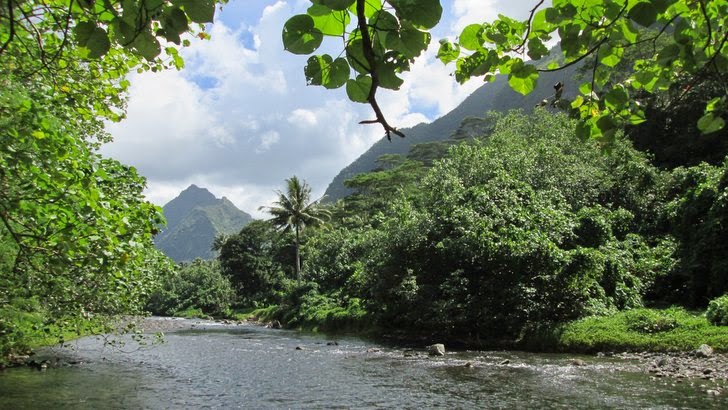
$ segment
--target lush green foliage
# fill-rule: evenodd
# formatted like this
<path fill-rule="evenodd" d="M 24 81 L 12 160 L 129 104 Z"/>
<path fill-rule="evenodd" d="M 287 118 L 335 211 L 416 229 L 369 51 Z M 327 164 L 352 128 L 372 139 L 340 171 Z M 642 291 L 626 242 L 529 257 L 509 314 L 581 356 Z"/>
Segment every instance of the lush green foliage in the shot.
<path fill-rule="evenodd" d="M 42 327 L 56 326 L 60 335 L 82 322 L 108 315 L 139 313 L 154 287 L 158 274 L 169 262 L 153 248 L 152 238 L 163 221 L 159 208 L 145 201 L 142 193 L 146 181 L 132 168 L 100 156 L 95 150 L 110 138 L 104 130 L 104 121 L 117 121 L 124 117 L 128 70 L 160 69 L 171 64 L 179 68 L 184 64 L 173 47 L 165 49 L 172 62 L 157 59 L 161 51 L 157 36 L 179 43 L 179 33 L 191 31 L 187 19 L 197 22 L 211 21 L 215 2 L 166 1 L 82 2 L 60 1 L 7 1 L 0 4 L 0 194 L 0 309 L 9 309 L 18 301 L 36 300 L 35 310 L 4 317 L 0 339 L 3 356 L 23 343 L 24 313 L 42 320 Z"/>
<path fill-rule="evenodd" d="M 291 276 L 285 271 L 291 264 L 291 258 L 289 254 L 287 244 L 287 237 L 279 235 L 272 224 L 266 221 L 255 220 L 246 225 L 238 234 L 227 237 L 220 237 L 216 242 L 216 248 L 219 252 L 218 259 L 220 263 L 221 272 L 230 280 L 235 291 L 238 296 L 235 304 L 245 306 L 277 302 L 280 298 L 280 294 L 287 285 L 286 278 Z"/>
<path fill-rule="evenodd" d="M 728 161 L 719 167 L 711 166 L 704 163 L 690 168 L 678 168 L 673 171 L 667 187 L 671 200 L 666 206 L 666 215 L 671 225 L 671 231 L 679 243 L 678 253 L 679 263 L 674 272 L 663 285 L 669 289 L 666 293 L 671 293 L 676 297 L 675 301 L 699 307 L 705 307 L 710 299 L 720 296 L 728 292 L 728 219 Z"/>
<path fill-rule="evenodd" d="M 579 143 L 573 135 L 573 124 L 564 117 L 541 112 L 534 117 L 512 114 L 498 119 L 493 133 L 485 141 L 455 146 L 444 159 L 433 167 L 419 188 L 421 196 L 399 200 L 380 231 L 379 245 L 381 249 L 366 268 L 373 309 L 387 323 L 483 338 L 497 329 L 501 335 L 516 332 L 527 322 L 555 321 L 642 305 L 641 296 L 659 274 L 666 272 L 672 263 L 670 241 L 649 242 L 636 229 L 645 221 L 634 221 L 642 212 L 642 199 L 654 196 L 649 187 L 623 186 L 624 179 L 643 171 L 644 159 L 632 150 L 632 156 L 606 157 L 595 144 Z M 623 194 L 628 188 L 637 191 L 632 198 Z"/>
<path fill-rule="evenodd" d="M 487 135 L 451 144 L 449 151 L 432 146 L 416 149 L 407 158 L 392 156 L 382 158 L 380 168 L 349 180 L 356 193 L 336 204 L 330 228 L 310 233 L 304 252 L 303 283 L 275 296 L 277 304 L 259 315 L 296 327 L 323 328 L 380 328 L 490 343 L 519 340 L 528 348 L 564 348 L 591 351 L 607 349 L 691 349 L 704 342 L 727 346 L 724 333 L 679 309 L 660 311 L 642 309 L 643 304 L 668 302 L 704 306 L 708 295 L 725 290 L 721 267 L 725 259 L 724 166 L 702 165 L 663 171 L 653 165 L 650 157 L 632 147 L 628 139 L 616 135 L 608 150 L 594 141 L 583 141 L 574 134 L 575 120 L 539 109 L 532 116 L 517 112 L 487 117 Z M 260 267 L 273 260 L 269 253 L 261 253 Z M 594 314 L 600 318 L 577 320 Z"/>
<path fill-rule="evenodd" d="M 710 301 L 706 313 L 706 317 L 711 324 L 718 326 L 728 326 L 728 295 L 724 295 Z"/>
<path fill-rule="evenodd" d="M 17 298 L 0 307 L 0 368 L 14 364 L 9 359 L 11 355 L 26 355 L 34 348 L 45 346 L 72 340 L 81 336 L 109 331 L 108 317 L 94 315 L 83 318 L 71 316 L 49 319 L 48 312 L 36 298 L 30 299 Z"/>
<path fill-rule="evenodd" d="M 680 78 L 690 78 L 686 91 L 710 78 L 721 77 L 728 66 L 727 4 L 721 1 L 664 0 L 660 1 L 598 0 L 591 1 L 555 0 L 546 8 L 542 0 L 535 2 L 527 21 L 520 21 L 501 15 L 493 22 L 474 22 L 464 28 L 455 42 L 442 39 L 437 56 L 445 63 L 455 62 L 455 78 L 461 82 L 481 76 L 490 82 L 498 73 L 507 75 L 510 86 L 524 95 L 535 89 L 540 72 L 558 70 L 594 56 L 591 76 L 578 87 L 581 94 L 569 105 L 577 110 L 580 120 L 577 129 L 579 135 L 610 138 L 624 125 L 644 122 L 645 114 L 639 97 L 667 89 Z M 438 0 L 397 1 L 393 0 L 348 0 L 344 1 L 315 1 L 305 14 L 292 17 L 283 28 L 283 44 L 288 51 L 298 54 L 313 54 L 326 36 L 343 39 L 342 56 L 335 59 L 328 54 L 311 56 L 304 70 L 308 83 L 331 88 L 345 87 L 351 101 L 370 103 L 377 117 L 374 121 L 383 125 L 387 133 L 398 132 L 387 123 L 376 101 L 377 87 L 397 89 L 402 85 L 401 73 L 410 69 L 412 61 L 426 49 L 431 39 L 429 32 L 440 20 L 442 8 Z M 726 99 L 724 92 L 704 104 L 697 126 L 703 133 L 715 132 L 725 126 Z M 627 75 L 615 69 L 630 50 L 645 43 L 653 45 L 653 52 L 647 57 L 636 60 Z M 527 63 L 527 59 L 537 61 L 550 54 L 545 44 L 555 36 L 559 39 L 563 60 L 544 67 Z M 560 99 L 561 91 L 556 89 L 555 100 Z"/>
<path fill-rule="evenodd" d="M 307 282 L 293 288 L 282 301 L 280 305 L 275 305 L 265 310 L 258 311 L 254 314 L 260 319 L 268 321 L 278 320 L 290 327 L 299 328 L 334 331 L 367 329 L 370 325 L 370 319 L 359 298 L 351 297 L 345 297 L 339 292 L 324 294 L 319 292 L 318 285 L 314 282 Z"/>
<path fill-rule="evenodd" d="M 234 291 L 228 279 L 221 274 L 219 262 L 215 261 L 206 261 L 198 259 L 188 264 L 182 264 L 176 269 L 169 270 L 159 274 L 162 276 L 160 285 L 151 296 L 147 304 L 147 309 L 154 314 L 171 316 L 183 314 L 195 316 L 193 311 L 198 309 L 207 316 L 224 316 L 229 314 L 229 310 L 234 298 Z"/>
<path fill-rule="evenodd" d="M 99 124 L 87 121 L 72 107 L 58 103 L 57 96 L 45 93 L 42 84 L 15 82 L 12 76 L 3 80 L 5 85 L 0 95 L 0 123 L 2 143 L 0 150 L 0 188 L 3 194 L 0 200 L 1 240 L 8 250 L 0 284 L 0 298 L 7 301 L 15 297 L 40 297 L 51 311 L 63 315 L 72 312 L 96 312 L 115 313 L 139 304 L 147 295 L 153 276 L 153 265 L 159 257 L 151 248 L 151 236 L 162 219 L 158 208 L 144 201 L 142 195 L 144 180 L 131 168 L 109 159 L 104 159 L 94 152 L 92 143 L 86 139 L 101 131 Z"/>
<path fill-rule="evenodd" d="M 155 70 L 165 66 L 157 58 L 162 50 L 160 39 L 179 45 L 189 45 L 189 40 L 182 40 L 181 35 L 190 32 L 205 37 L 203 23 L 212 23 L 216 4 L 226 2 L 213 0 L 145 0 L 107 1 L 100 2 L 83 0 L 79 1 L 58 0 L 44 1 L 20 1 L 12 0 L 3 3 L 0 9 L 0 56 L 14 48 L 23 48 L 33 51 L 33 58 L 45 65 L 52 64 L 68 51 L 70 43 L 74 43 L 83 58 L 98 59 L 120 50 L 144 58 L 150 63 L 155 64 Z M 180 69 L 183 64 L 174 47 L 166 47 L 167 55 L 174 58 L 174 64 Z M 198 23 L 198 29 L 191 27 L 192 23 Z"/>

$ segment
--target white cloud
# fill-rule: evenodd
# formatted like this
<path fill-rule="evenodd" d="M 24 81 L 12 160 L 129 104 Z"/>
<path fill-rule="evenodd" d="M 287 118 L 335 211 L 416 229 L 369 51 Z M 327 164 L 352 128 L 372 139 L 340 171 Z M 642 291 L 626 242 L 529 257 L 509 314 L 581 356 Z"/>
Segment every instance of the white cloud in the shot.
<path fill-rule="evenodd" d="M 496 4 L 496 0 L 452 0 L 451 9 L 455 19 L 450 25 L 451 29 L 454 33 L 459 34 L 463 28 L 470 24 L 476 23 L 480 23 L 491 20 L 497 17 Z"/>
<path fill-rule="evenodd" d="M 269 131 L 262 134 L 259 138 L 260 142 L 254 151 L 259 154 L 269 151 L 272 145 L 276 144 L 280 139 L 280 134 L 275 131 Z"/>
<path fill-rule="evenodd" d="M 319 123 L 315 113 L 313 111 L 306 109 L 295 109 L 287 120 L 291 123 L 298 126 L 310 127 L 315 126 Z"/>

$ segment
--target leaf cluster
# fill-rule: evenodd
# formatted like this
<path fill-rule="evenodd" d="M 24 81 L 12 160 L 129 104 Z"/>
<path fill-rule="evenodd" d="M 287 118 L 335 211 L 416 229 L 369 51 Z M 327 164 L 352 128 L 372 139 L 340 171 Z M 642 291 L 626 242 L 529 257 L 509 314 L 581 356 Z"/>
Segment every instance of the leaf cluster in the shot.
<path fill-rule="evenodd" d="M 541 72 L 557 70 L 580 62 L 588 57 L 594 57 L 590 79 L 579 86 L 580 95 L 570 105 L 579 112 L 580 122 L 576 130 L 583 136 L 610 138 L 624 124 L 638 124 L 644 121 L 645 113 L 637 98 L 642 93 L 650 94 L 666 90 L 679 78 L 690 77 L 685 91 L 709 78 L 722 75 L 728 67 L 728 35 L 725 18 L 728 8 L 724 2 L 706 1 L 666 0 L 652 1 L 596 0 L 585 1 L 557 0 L 549 7 L 542 7 L 543 1 L 538 2 L 525 23 L 502 16 L 490 23 L 473 24 L 466 27 L 455 42 L 443 40 L 438 55 L 444 63 L 455 62 L 457 80 L 463 82 L 473 77 L 483 77 L 488 81 L 497 73 L 506 74 L 513 89 L 524 94 L 533 90 Z M 724 127 L 725 95 L 709 100 L 696 126 L 705 134 L 714 132 Z M 545 43 L 557 37 L 563 56 L 563 63 L 553 62 L 545 69 L 526 63 L 524 54 L 536 62 L 549 54 Z M 626 75 L 615 69 L 632 48 L 651 46 L 652 53 L 644 58 L 636 59 Z"/>
<path fill-rule="evenodd" d="M 364 122 L 382 124 L 389 138 L 391 132 L 403 136 L 387 123 L 376 101 L 376 92 L 379 87 L 398 91 L 403 82 L 401 74 L 409 70 L 411 64 L 427 47 L 432 37 L 428 30 L 435 26 L 441 18 L 442 10 L 439 0 L 312 0 L 312 4 L 305 14 L 293 16 L 285 23 L 282 33 L 283 46 L 291 53 L 307 55 L 315 52 L 322 44 L 324 37 L 336 37 L 342 40 L 342 51 L 338 57 L 327 54 L 314 55 L 309 58 L 304 69 L 307 83 L 333 89 L 345 86 L 348 97 L 354 102 L 369 103 L 375 111 L 376 119 Z"/>

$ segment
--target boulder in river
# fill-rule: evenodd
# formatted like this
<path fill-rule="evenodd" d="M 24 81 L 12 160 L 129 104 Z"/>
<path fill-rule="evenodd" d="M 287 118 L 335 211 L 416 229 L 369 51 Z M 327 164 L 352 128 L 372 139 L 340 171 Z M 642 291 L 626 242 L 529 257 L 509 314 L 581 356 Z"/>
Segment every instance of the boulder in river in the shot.
<path fill-rule="evenodd" d="M 445 348 L 444 344 L 439 343 L 427 346 L 427 351 L 430 356 L 444 356 L 445 354 Z"/>
<path fill-rule="evenodd" d="M 693 353 L 696 357 L 703 358 L 711 357 L 714 353 L 712 347 L 706 344 L 701 344 Z"/>

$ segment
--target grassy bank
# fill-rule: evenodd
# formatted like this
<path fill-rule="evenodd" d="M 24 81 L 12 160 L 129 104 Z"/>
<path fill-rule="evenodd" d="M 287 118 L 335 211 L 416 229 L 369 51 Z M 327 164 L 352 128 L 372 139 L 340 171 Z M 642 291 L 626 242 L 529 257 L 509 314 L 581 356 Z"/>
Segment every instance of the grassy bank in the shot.
<path fill-rule="evenodd" d="M 593 316 L 560 325 L 529 329 L 523 333 L 517 345 L 530 350 L 548 350 L 590 353 L 614 351 L 638 351 L 667 352 L 690 351 L 705 343 L 721 352 L 728 352 L 728 326 L 716 326 L 709 323 L 703 312 L 691 312 L 681 308 L 674 307 L 666 309 L 635 309 L 621 312 L 608 316 Z"/>
<path fill-rule="evenodd" d="M 9 304 L 0 309 L 0 367 L 14 364 L 11 358 L 15 356 L 27 355 L 34 349 L 45 346 L 49 346 L 78 338 L 87 335 L 101 333 L 107 331 L 108 320 L 96 319 L 66 318 L 49 324 L 43 311 L 36 304 Z"/>
<path fill-rule="evenodd" d="M 728 326 L 716 326 L 709 323 L 703 311 L 695 312 L 676 307 L 664 309 L 636 309 L 619 312 L 609 316 L 593 316 L 563 324 L 543 326 L 535 326 L 525 330 L 518 339 L 510 342 L 499 339 L 491 343 L 481 340 L 477 348 L 510 348 L 537 351 L 552 351 L 585 353 L 634 351 L 659 352 L 670 352 L 691 351 L 703 344 L 707 344 L 720 352 L 728 352 Z M 305 312 L 274 305 L 264 308 L 252 309 L 236 314 L 236 319 L 266 322 L 278 320 L 284 327 L 317 331 L 342 331 L 371 334 L 380 331 L 359 311 L 354 315 L 344 309 L 322 309 Z M 404 339 L 410 336 L 414 339 L 421 335 L 404 331 Z"/>
<path fill-rule="evenodd" d="M 374 327 L 365 310 L 359 306 L 358 301 L 354 301 L 345 307 L 326 305 L 316 308 L 310 305 L 303 309 L 282 305 L 272 305 L 267 307 L 249 310 L 244 313 L 234 315 L 236 319 L 257 321 L 265 323 L 275 321 L 280 322 L 284 327 L 299 330 L 334 332 L 371 333 Z"/>

